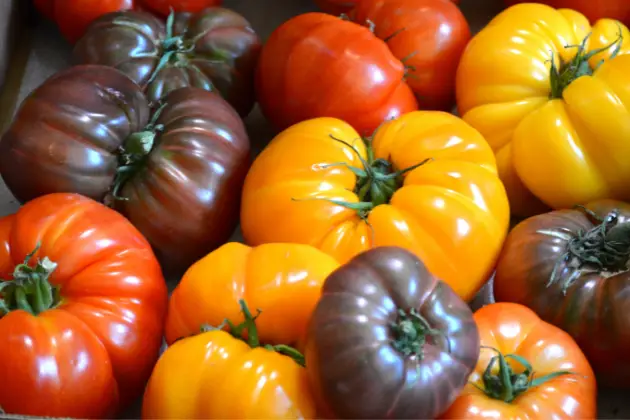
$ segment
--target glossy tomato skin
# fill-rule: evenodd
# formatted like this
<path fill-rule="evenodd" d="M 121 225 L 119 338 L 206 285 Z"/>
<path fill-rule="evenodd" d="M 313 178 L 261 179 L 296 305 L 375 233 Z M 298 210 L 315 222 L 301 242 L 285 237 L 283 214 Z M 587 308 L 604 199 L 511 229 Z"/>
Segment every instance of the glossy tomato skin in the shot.
<path fill-rule="evenodd" d="M 27 203 L 15 214 L 0 219 L 0 273 L 3 279 L 10 279 L 14 268 L 40 244 L 34 260 L 47 257 L 58 265 L 50 278 L 52 284 L 60 287 L 61 301 L 57 307 L 34 316 L 23 310 L 12 311 L 0 318 L 0 406 L 9 414 L 83 418 L 113 418 L 121 408 L 140 395 L 156 361 L 161 343 L 167 299 L 167 291 L 160 267 L 147 241 L 123 216 L 92 200 L 75 194 L 50 194 Z"/>
<path fill-rule="evenodd" d="M 166 23 L 148 12 L 128 11 L 107 14 L 92 23 L 85 34 L 76 44 L 73 53 L 73 61 L 78 64 L 94 64 L 112 66 L 123 72 L 143 88 L 149 101 L 160 101 L 170 92 L 178 88 L 190 86 L 219 92 L 243 117 L 250 112 L 255 102 L 254 74 L 261 45 L 260 40 L 248 21 L 241 15 L 228 9 L 214 7 L 195 13 L 178 13 L 174 14 L 173 37 L 183 37 L 180 42 L 168 47 Z M 167 54 L 172 55 L 165 66 L 159 65 Z"/>
<path fill-rule="evenodd" d="M 137 0 L 32 0 L 38 11 L 48 18 L 54 21 L 58 26 L 61 33 L 69 42 L 74 43 L 83 35 L 92 21 L 105 14 L 112 12 L 131 9 L 135 7 Z"/>
<path fill-rule="evenodd" d="M 494 291 L 497 300 L 523 304 L 531 308 L 543 319 L 567 331 L 576 341 L 589 359 L 601 384 L 627 387 L 630 376 L 630 364 L 625 356 L 630 349 L 629 325 L 625 311 L 630 282 L 630 273 L 626 270 L 615 273 L 593 264 L 586 264 L 579 269 L 576 258 L 565 259 L 570 240 L 598 226 L 599 222 L 590 217 L 582 209 L 556 211 L 530 218 L 517 225 L 509 234 L 499 261 L 494 282 Z M 585 206 L 603 218 L 615 209 L 619 211 L 618 225 L 630 222 L 630 205 L 610 200 L 601 200 Z M 554 281 L 550 281 L 555 267 L 557 275 Z"/>
<path fill-rule="evenodd" d="M 590 419 L 597 418 L 596 402 L 597 390 L 594 373 L 588 361 L 578 346 L 568 334 L 556 327 L 543 321 L 532 311 L 525 306 L 509 303 L 496 303 L 484 307 L 475 312 L 474 318 L 479 331 L 481 345 L 490 347 L 500 351 L 505 355 L 514 354 L 527 360 L 532 366 L 535 378 L 561 371 L 569 371 L 573 374 L 561 375 L 538 386 L 530 388 L 511 402 L 491 398 L 473 385 L 484 387 L 482 377 L 491 359 L 496 353 L 488 348 L 482 348 L 477 365 L 462 393 L 441 418 L 448 419 L 472 419 L 505 418 L 509 419 L 560 418 L 571 418 Z M 507 359 L 514 371 L 521 372 L 523 367 L 511 360 Z"/>
<path fill-rule="evenodd" d="M 155 133 L 152 150 L 135 155 L 139 146 L 133 134 L 147 130 L 150 115 L 149 104 L 138 86 L 121 73 L 111 67 L 87 65 L 70 68 L 50 78 L 24 101 L 13 123 L 0 142 L 0 171 L 5 182 L 13 194 L 22 202 L 53 192 L 76 192 L 98 200 L 109 200 L 148 238 L 165 266 L 181 269 L 225 242 L 237 225 L 241 186 L 250 163 L 248 138 L 241 118 L 219 95 L 197 88 L 183 88 L 169 94 L 151 132 Z M 112 199 L 112 186 L 117 180 L 121 147 L 126 156 L 138 156 L 134 169 L 117 193 L 124 200 Z M 28 165 L 29 171 L 25 172 L 22 165 Z"/>
<path fill-rule="evenodd" d="M 237 325 L 242 317 L 239 300 L 244 298 L 248 307 L 262 312 L 257 320 L 258 332 L 261 342 L 270 344 L 298 345 L 302 342 L 311 313 L 319 298 L 324 280 L 339 264 L 332 257 L 311 246 L 296 244 L 265 244 L 254 248 L 238 243 L 232 242 L 222 246 L 197 262 L 187 271 L 171 295 L 165 333 L 166 339 L 169 344 L 178 339 L 198 332 L 200 324 L 219 325 L 227 318 Z"/>
<path fill-rule="evenodd" d="M 135 0 L 140 2 L 146 9 L 163 16 L 168 16 L 172 11 L 179 12 L 186 12 L 197 13 L 207 8 L 221 5 L 223 0 Z"/>
<path fill-rule="evenodd" d="M 370 21 L 374 26 L 374 34 L 379 38 L 385 40 L 390 51 L 408 67 L 406 81 L 416 96 L 420 109 L 451 111 L 455 102 L 455 79 L 460 57 L 471 37 L 470 28 L 463 14 L 455 4 L 446 0 L 361 0 L 352 13 L 352 19 L 360 25 Z"/>
<path fill-rule="evenodd" d="M 310 393 L 307 376 L 304 368 L 288 357 L 260 347 L 252 349 L 244 342 L 223 331 L 212 331 L 179 340 L 166 349 L 155 367 L 146 389 L 143 401 L 142 418 L 149 419 L 306 419 L 316 418 L 314 403 Z"/>
<path fill-rule="evenodd" d="M 418 164 L 429 158 L 434 159 L 403 175 L 402 187 L 395 192 L 388 204 L 378 205 L 365 216 L 328 200 L 338 200 L 355 203 L 360 199 L 355 192 L 357 177 L 346 165 L 361 168 L 361 159 L 367 159 L 366 149 L 358 133 L 342 121 L 330 118 L 313 119 L 293 126 L 276 136 L 254 162 L 245 182 L 241 210 L 241 229 L 248 244 L 257 245 L 270 242 L 293 242 L 313 245 L 333 256 L 341 263 L 372 247 L 396 245 L 411 250 L 436 274 L 466 300 L 471 299 L 491 274 L 507 231 L 509 222 L 509 210 L 504 188 L 497 175 L 493 153 L 480 134 L 454 115 L 438 112 L 418 111 L 384 124 L 377 132 L 371 143 L 375 158 L 388 159 L 398 171 Z M 275 223 L 282 217 L 283 224 Z"/>
<path fill-rule="evenodd" d="M 629 134 L 630 121 L 625 110 L 627 83 L 625 76 L 630 70 L 630 32 L 622 26 L 622 46 L 616 58 L 608 60 L 593 73 L 576 79 L 565 88 L 560 98 L 552 99 L 550 71 L 552 53 L 557 66 L 574 58 L 578 49 L 564 46 L 580 44 L 587 35 L 592 32 L 587 50 L 591 51 L 614 43 L 620 34 L 616 21 L 603 20 L 591 27 L 584 16 L 572 10 L 557 10 L 543 4 L 519 4 L 503 11 L 470 42 L 462 57 L 457 75 L 457 99 L 459 112 L 463 119 L 479 130 L 495 151 L 500 174 L 508 192 L 513 214 L 524 216 L 544 212 L 546 208 L 569 208 L 574 205 L 602 198 L 629 199 L 627 181 L 630 176 L 630 166 L 619 159 L 626 149 L 619 149 L 618 138 Z M 589 64 L 593 69 L 614 50 L 612 46 L 607 52 L 590 57 Z"/>
<path fill-rule="evenodd" d="M 405 67 L 391 52 L 384 41 L 377 39 L 367 28 L 345 20 L 322 13 L 306 13 L 290 19 L 275 30 L 267 41 L 262 50 L 256 75 L 257 98 L 263 113 L 279 131 L 306 119 L 327 116 L 344 119 L 363 135 L 370 135 L 384 120 L 397 117 L 407 112 L 417 109 L 417 103 L 410 88 L 404 81 Z"/>
<path fill-rule="evenodd" d="M 324 412 L 336 418 L 394 419 L 407 418 L 434 418 L 448 408 L 465 385 L 479 355 L 479 335 L 469 307 L 448 286 L 429 273 L 425 266 L 410 252 L 398 247 L 380 247 L 362 253 L 332 273 L 325 282 L 321 298 L 316 307 L 309 326 L 306 353 L 307 369 L 314 393 Z M 403 355 L 394 344 L 398 338 L 391 327 L 400 320 L 400 311 L 407 312 L 413 309 L 419 313 L 436 333 L 427 337 L 420 354 Z"/>
<path fill-rule="evenodd" d="M 536 0 L 534 2 L 543 3 L 555 8 L 562 8 L 575 10 L 583 14 L 593 23 L 605 18 L 618 20 L 623 22 L 627 25 L 630 25 L 630 3 L 624 0 L 600 0 L 596 1 L 588 0 Z M 531 3 L 533 0 L 504 0 L 507 6 L 511 6 L 520 3 Z"/>
<path fill-rule="evenodd" d="M 323 11 L 330 14 L 337 15 L 350 12 L 360 1 L 354 0 L 315 0 L 315 4 Z M 459 4 L 459 0 L 451 0 L 454 4 Z"/>

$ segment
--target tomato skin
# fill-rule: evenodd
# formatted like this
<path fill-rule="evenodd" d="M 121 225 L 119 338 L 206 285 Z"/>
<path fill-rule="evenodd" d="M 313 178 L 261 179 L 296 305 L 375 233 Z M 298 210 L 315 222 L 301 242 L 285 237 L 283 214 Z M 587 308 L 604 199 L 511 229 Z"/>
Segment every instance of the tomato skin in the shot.
<path fill-rule="evenodd" d="M 344 263 L 359 253 L 376 246 L 399 246 L 415 252 L 436 276 L 440 277 L 465 299 L 470 299 L 490 275 L 508 229 L 509 210 L 504 188 L 497 176 L 494 157 L 487 143 L 475 130 L 453 115 L 435 111 L 416 111 L 382 125 L 371 142 L 375 158 L 389 159 L 396 169 L 408 168 L 429 158 L 435 159 L 405 174 L 402 187 L 395 192 L 388 204 L 377 205 L 363 220 L 357 212 L 326 200 L 338 200 L 355 203 L 360 199 L 354 191 L 358 177 L 343 164 L 362 167 L 358 154 L 366 160 L 366 149 L 357 132 L 341 120 L 330 118 L 312 119 L 295 125 L 276 136 L 254 162 L 247 176 L 243 190 L 241 210 L 241 228 L 247 243 L 254 245 L 272 242 L 293 242 L 313 245 Z M 354 144 L 353 148 L 334 139 Z"/>
<path fill-rule="evenodd" d="M 607 18 L 621 21 L 630 26 L 630 3 L 625 0 L 600 0 L 596 1 L 590 0 L 504 0 L 507 6 L 511 6 L 520 3 L 529 3 L 534 2 L 543 3 L 555 8 L 563 8 L 575 10 L 583 14 L 593 23 L 601 19 Z"/>
<path fill-rule="evenodd" d="M 141 394 L 159 353 L 167 301 L 167 291 L 160 267 L 146 239 L 120 214 L 92 200 L 76 194 L 58 193 L 37 198 L 24 205 L 17 213 L 0 219 L 0 277 L 10 279 L 15 265 L 24 261 L 25 256 L 41 244 L 33 260 L 46 256 L 59 265 L 50 278 L 51 284 L 60 286 L 61 301 L 58 306 L 34 316 L 22 310 L 14 310 L 0 318 L 0 406 L 9 414 L 85 418 L 110 418 Z"/>
<path fill-rule="evenodd" d="M 165 330 L 166 341 L 170 344 L 180 338 L 196 333 L 202 324 L 219 325 L 227 318 L 237 325 L 242 317 L 239 299 L 245 299 L 248 307 L 259 310 L 265 314 L 257 320 L 258 332 L 261 341 L 267 344 L 279 344 L 296 345 L 303 339 L 310 316 L 320 296 L 322 284 L 326 278 L 339 264 L 332 257 L 313 247 L 299 244 L 264 244 L 254 248 L 240 243 L 232 242 L 222 246 L 191 266 L 171 295 Z"/>
<path fill-rule="evenodd" d="M 396 117 L 406 112 L 417 109 L 417 103 L 410 89 L 404 82 L 404 66 L 389 50 L 384 42 L 378 39 L 365 27 L 322 13 L 307 13 L 292 18 L 275 30 L 262 48 L 256 78 L 257 97 L 263 113 L 277 129 L 284 129 L 300 121 L 321 116 L 332 116 L 344 119 L 365 135 L 371 134 L 384 119 Z"/>
<path fill-rule="evenodd" d="M 315 0 L 315 4 L 323 11 L 330 14 L 337 15 L 350 12 L 361 1 L 357 0 Z M 460 0 L 450 0 L 455 4 L 459 4 Z"/>
<path fill-rule="evenodd" d="M 559 376 L 539 386 L 530 388 L 510 403 L 490 397 L 469 383 L 458 398 L 441 418 L 448 419 L 486 419 L 490 418 L 529 419 L 572 418 L 591 419 L 597 417 L 596 402 L 597 387 L 594 374 L 586 358 L 578 346 L 568 334 L 556 327 L 541 320 L 533 311 L 522 305 L 510 303 L 495 303 L 480 309 L 473 315 L 480 333 L 481 346 L 493 347 L 505 354 L 515 354 L 524 358 L 532 365 L 535 377 L 561 371 L 569 371 L 573 373 Z M 495 352 L 482 348 L 476 369 L 470 376 L 469 381 L 483 387 L 482 376 Z M 507 360 L 514 370 L 521 373 L 522 369 L 517 362 Z"/>
<path fill-rule="evenodd" d="M 135 0 L 138 1 L 149 10 L 164 16 L 168 16 L 173 9 L 176 12 L 186 12 L 197 13 L 209 7 L 220 6 L 223 2 L 223 0 Z"/>
<path fill-rule="evenodd" d="M 620 76 L 630 71 L 630 32 L 622 26 L 622 45 L 617 57 L 606 61 L 593 74 L 580 77 L 571 82 L 556 99 L 552 99 L 550 71 L 552 53 L 558 66 L 561 59 L 567 62 L 574 58 L 578 49 L 564 46 L 580 44 L 588 33 L 593 32 L 586 49 L 590 51 L 609 45 L 619 39 L 617 21 L 601 20 L 591 27 L 584 16 L 575 11 L 565 9 L 557 10 L 541 4 L 519 4 L 504 11 L 472 39 L 462 57 L 457 74 L 457 95 L 458 109 L 464 120 L 480 131 L 495 151 L 500 175 L 506 186 L 513 214 L 527 216 L 542 212 L 547 208 L 567 208 L 601 198 L 630 199 L 626 180 L 630 178 L 630 166 L 620 158 L 627 152 L 625 146 L 618 143 L 619 136 L 630 136 L 630 120 L 625 109 L 630 103 L 627 78 Z M 613 51 L 613 47 L 589 59 L 589 66 L 594 68 Z"/>

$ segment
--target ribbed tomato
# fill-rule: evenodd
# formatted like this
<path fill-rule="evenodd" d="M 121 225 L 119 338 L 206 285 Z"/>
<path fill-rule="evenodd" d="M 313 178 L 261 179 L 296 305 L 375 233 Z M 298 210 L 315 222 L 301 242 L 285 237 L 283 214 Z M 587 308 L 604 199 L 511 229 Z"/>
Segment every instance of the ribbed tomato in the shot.
<path fill-rule="evenodd" d="M 411 250 L 439 277 L 449 284 L 464 299 L 471 299 L 491 273 L 508 228 L 509 210 L 504 188 L 498 177 L 493 152 L 481 135 L 457 117 L 443 112 L 417 111 L 383 124 L 367 146 L 356 131 L 343 121 L 331 118 L 318 118 L 297 124 L 277 135 L 255 161 L 245 181 L 241 210 L 241 227 L 247 243 L 254 245 L 272 242 L 290 242 L 310 244 L 330 254 L 343 263 L 359 253 L 374 246 L 396 245 Z"/>
<path fill-rule="evenodd" d="M 623 22 L 627 25 L 630 25 L 630 2 L 627 0 L 503 0 L 509 6 L 520 3 L 530 3 L 534 2 L 547 4 L 555 8 L 561 8 L 572 9 L 582 13 L 593 23 L 601 19 L 606 18 L 619 20 Z"/>

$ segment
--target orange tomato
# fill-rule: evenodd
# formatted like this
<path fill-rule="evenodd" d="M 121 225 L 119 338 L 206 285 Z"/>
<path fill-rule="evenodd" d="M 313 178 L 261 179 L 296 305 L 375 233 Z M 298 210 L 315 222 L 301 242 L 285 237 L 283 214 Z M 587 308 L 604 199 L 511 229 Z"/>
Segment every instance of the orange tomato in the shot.
<path fill-rule="evenodd" d="M 552 8 L 546 5 L 529 3 L 512 6 L 497 16 L 471 40 L 463 54 L 457 73 L 457 104 L 462 118 L 480 131 L 495 151 L 500 175 L 506 187 L 513 213 L 524 216 L 540 213 L 549 208 L 566 208 L 603 198 L 630 200 L 630 165 L 625 157 L 630 151 L 630 145 L 618 139 L 630 137 L 630 83 L 627 75 L 630 71 L 630 31 L 618 22 L 606 19 L 598 22 L 592 27 L 584 16 L 573 10 Z"/>
<path fill-rule="evenodd" d="M 228 332 L 216 329 L 177 341 L 165 351 L 155 367 L 146 389 L 143 401 L 142 417 L 149 419 L 316 419 L 315 405 L 311 396 L 306 372 L 303 366 L 303 357 L 294 350 L 283 346 L 270 347 L 261 345 L 257 337 L 255 321 L 261 321 L 265 315 L 261 313 L 260 318 L 252 316 L 245 303 L 240 301 L 245 321 Z M 240 327 L 248 331 L 247 343 L 238 338 Z"/>
<path fill-rule="evenodd" d="M 359 253 L 375 246 L 399 246 L 414 252 L 434 274 L 449 284 L 463 299 L 470 299 L 490 275 L 507 232 L 509 211 L 505 190 L 497 175 L 495 160 L 491 149 L 479 133 L 460 119 L 450 114 L 436 111 L 416 111 L 382 124 L 368 147 L 349 124 L 334 118 L 311 119 L 295 125 L 276 136 L 255 161 L 245 181 L 241 210 L 241 225 L 244 237 L 249 244 L 256 245 L 272 242 L 293 242 L 313 245 L 344 263 Z"/>
<path fill-rule="evenodd" d="M 239 300 L 244 299 L 247 305 L 264 313 L 258 322 L 260 340 L 267 344 L 282 344 L 299 345 L 304 336 L 311 313 L 318 301 L 324 280 L 339 265 L 332 257 L 317 249 L 307 245 L 283 243 L 265 244 L 254 248 L 234 242 L 222 246 L 191 266 L 173 292 L 170 300 L 165 332 L 166 339 L 169 344 L 180 338 L 197 332 L 202 324 L 218 325 L 227 319 L 236 324 L 242 318 Z"/>
<path fill-rule="evenodd" d="M 458 398 L 441 418 L 448 419 L 563 419 L 596 419 L 596 382 L 593 370 L 581 350 L 569 335 L 560 329 L 541 320 L 533 311 L 522 305 L 510 303 L 495 303 L 479 309 L 474 315 L 479 331 L 482 348 L 476 370 L 470 376 L 469 383 Z M 499 369 L 503 362 L 504 372 L 509 378 L 503 378 Z"/>

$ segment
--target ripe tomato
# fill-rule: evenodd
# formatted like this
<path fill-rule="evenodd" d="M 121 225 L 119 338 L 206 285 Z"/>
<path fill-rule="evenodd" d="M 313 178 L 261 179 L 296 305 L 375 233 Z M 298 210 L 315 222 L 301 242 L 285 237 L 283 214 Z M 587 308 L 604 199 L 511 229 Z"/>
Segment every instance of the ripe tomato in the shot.
<path fill-rule="evenodd" d="M 142 417 L 148 419 L 310 419 L 317 418 L 301 354 L 286 346 L 262 346 L 258 338 L 255 322 L 263 319 L 266 313 L 253 317 L 244 302 L 240 301 L 245 319 L 243 323 L 230 329 L 231 333 L 217 329 L 204 327 L 201 334 L 179 340 L 166 349 L 156 365 L 146 389 L 143 402 Z M 247 343 L 239 338 L 241 329 L 246 329 L 248 337 Z"/>
<path fill-rule="evenodd" d="M 630 81 L 626 76 L 630 71 L 630 32 L 615 21 L 601 20 L 592 29 L 584 16 L 572 10 L 557 10 L 541 4 L 520 4 L 507 9 L 492 20 L 490 24 L 475 36 L 464 53 L 457 73 L 457 98 L 459 110 L 464 120 L 480 131 L 495 151 L 500 175 L 506 186 L 513 214 L 524 216 L 543 211 L 545 206 L 536 203 L 536 197 L 552 208 L 565 208 L 600 198 L 630 199 L 630 167 L 625 156 L 630 150 L 619 138 L 630 138 L 630 116 L 626 110 L 630 105 Z"/>
<path fill-rule="evenodd" d="M 478 132 L 452 114 L 434 111 L 416 111 L 383 124 L 367 148 L 356 131 L 343 121 L 331 118 L 312 119 L 295 125 L 276 136 L 254 162 L 244 184 L 241 211 L 241 227 L 247 243 L 255 245 L 271 242 L 293 242 L 313 245 L 333 256 L 341 263 L 374 246 L 396 245 L 410 250 L 420 257 L 434 274 L 449 284 L 463 299 L 471 299 L 490 275 L 508 229 L 509 210 L 505 190 L 497 175 L 494 157 L 489 146 Z"/>
<path fill-rule="evenodd" d="M 323 11 L 330 14 L 339 15 L 343 13 L 348 13 L 356 6 L 359 1 L 357 0 L 315 0 L 316 5 Z M 459 4 L 460 0 L 451 0 L 454 4 Z"/>
<path fill-rule="evenodd" d="M 264 114 L 279 130 L 298 122 L 315 117 L 336 117 L 348 122 L 363 135 L 370 135 L 384 120 L 396 117 L 418 108 L 447 110 L 453 106 L 455 73 L 461 53 L 470 37 L 469 26 L 457 6 L 445 0 L 364 0 L 352 13 L 353 22 L 321 13 L 307 13 L 290 19 L 273 32 L 262 50 L 257 75 L 257 90 L 259 103 Z"/>
<path fill-rule="evenodd" d="M 626 0 L 505 0 L 506 5 L 510 6 L 519 3 L 529 3 L 534 2 L 546 4 L 555 8 L 563 8 L 576 10 L 584 15 L 593 23 L 601 19 L 606 18 L 615 19 L 623 22 L 628 26 L 630 23 L 630 3 Z"/>
<path fill-rule="evenodd" d="M 24 205 L 17 213 L 0 219 L 0 274 L 4 280 L 0 285 L 0 405 L 6 413 L 25 415 L 82 418 L 112 418 L 120 408 L 140 395 L 156 361 L 162 340 L 163 324 L 167 300 L 167 291 L 160 267 L 147 241 L 123 216 L 101 204 L 79 195 L 59 193 L 37 198 Z"/>
<path fill-rule="evenodd" d="M 326 278 L 339 264 L 332 257 L 313 247 L 297 244 L 265 244 L 255 248 L 233 242 L 224 245 L 200 260 L 190 267 L 172 294 L 169 304 L 165 335 L 169 344 L 180 338 L 197 332 L 202 323 L 218 325 L 226 319 L 236 323 L 241 317 L 239 299 L 244 299 L 249 307 L 259 309 L 264 315 L 258 322 L 259 337 L 264 343 L 296 345 L 303 338 L 311 313 L 319 298 L 322 284 Z"/>
<path fill-rule="evenodd" d="M 468 385 L 442 417 L 446 419 L 535 419 L 558 419 L 563 418 L 596 419 L 596 382 L 594 374 L 586 358 L 576 343 L 563 331 L 543 321 L 525 306 L 508 303 L 496 303 L 481 308 L 473 315 L 479 330 L 482 347 L 476 370 L 471 374 Z"/>
<path fill-rule="evenodd" d="M 209 7 L 222 5 L 223 0 L 137 0 L 150 11 L 157 13 L 163 16 L 170 15 L 171 11 L 180 12 L 186 12 L 197 13 Z"/>

